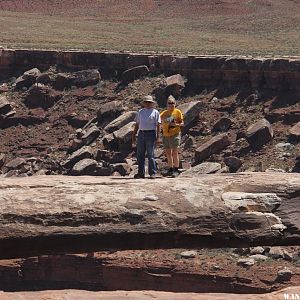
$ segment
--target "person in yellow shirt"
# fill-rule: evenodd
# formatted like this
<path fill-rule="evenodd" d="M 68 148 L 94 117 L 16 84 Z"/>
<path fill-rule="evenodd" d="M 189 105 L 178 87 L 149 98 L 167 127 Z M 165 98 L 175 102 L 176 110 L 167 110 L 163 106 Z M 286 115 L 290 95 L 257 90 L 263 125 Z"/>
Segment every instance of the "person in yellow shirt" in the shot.
<path fill-rule="evenodd" d="M 167 105 L 167 109 L 161 112 L 160 116 L 161 116 L 163 136 L 163 145 L 166 153 L 168 164 L 169 169 L 167 173 L 168 177 L 169 176 L 175 177 L 179 175 L 179 148 L 181 140 L 181 127 L 184 126 L 183 118 L 183 114 L 179 109 L 175 108 L 176 104 L 175 98 L 172 95 L 168 97 Z"/>

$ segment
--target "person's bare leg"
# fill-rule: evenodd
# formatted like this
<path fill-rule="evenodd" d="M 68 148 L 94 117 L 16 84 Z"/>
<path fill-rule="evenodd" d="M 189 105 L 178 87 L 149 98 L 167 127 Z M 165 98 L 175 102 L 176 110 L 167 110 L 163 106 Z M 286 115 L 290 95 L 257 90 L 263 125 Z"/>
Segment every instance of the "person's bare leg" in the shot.
<path fill-rule="evenodd" d="M 171 149 L 165 149 L 167 158 L 167 160 L 169 168 L 173 168 L 173 159 Z"/>
<path fill-rule="evenodd" d="M 175 168 L 179 168 L 179 153 L 178 148 L 175 148 L 171 149 L 172 156 L 173 166 Z"/>

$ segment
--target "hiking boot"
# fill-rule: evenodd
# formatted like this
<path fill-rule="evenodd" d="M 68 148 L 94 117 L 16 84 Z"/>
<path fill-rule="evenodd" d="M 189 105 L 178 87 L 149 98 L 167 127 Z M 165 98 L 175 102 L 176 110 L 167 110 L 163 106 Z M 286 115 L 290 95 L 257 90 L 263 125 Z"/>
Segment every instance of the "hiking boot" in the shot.
<path fill-rule="evenodd" d="M 156 177 L 156 175 L 155 174 L 151 174 L 150 177 L 150 179 L 155 179 Z"/>
<path fill-rule="evenodd" d="M 169 169 L 166 174 L 166 176 L 172 176 L 173 174 L 173 168 L 169 168 Z"/>
<path fill-rule="evenodd" d="M 173 171 L 171 176 L 174 178 L 178 176 L 180 175 L 178 174 L 180 174 L 178 169 L 174 169 L 174 171 Z"/>
<path fill-rule="evenodd" d="M 134 175 L 134 179 L 141 179 L 145 178 L 145 175 L 143 175 L 138 173 Z"/>

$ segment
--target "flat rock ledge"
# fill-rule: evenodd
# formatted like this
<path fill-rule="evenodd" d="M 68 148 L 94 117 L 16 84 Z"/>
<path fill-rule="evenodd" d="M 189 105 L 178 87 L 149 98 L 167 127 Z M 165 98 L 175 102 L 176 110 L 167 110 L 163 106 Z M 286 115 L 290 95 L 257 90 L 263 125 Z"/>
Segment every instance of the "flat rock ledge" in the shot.
<path fill-rule="evenodd" d="M 151 291 L 130 291 L 94 292 L 75 290 L 48 291 L 28 292 L 0 292 L 0 300 L 15 300 L 19 299 L 26 300 L 35 300 L 39 299 L 56 300 L 81 300 L 85 299 L 94 300 L 148 300 L 156 299 L 165 300 L 224 300 L 228 299 L 233 300 L 262 300 L 260 299 L 269 300 L 296 299 L 300 293 L 300 287 L 290 287 L 285 289 L 267 294 L 243 294 L 209 293 L 198 294 L 194 293 L 175 293 Z"/>
<path fill-rule="evenodd" d="M 22 178 L 5 178 L 0 181 L 0 258 L 10 258 L 45 254 L 72 253 L 109 249 L 191 248 L 208 247 L 240 247 L 258 245 L 300 245 L 300 174 L 276 173 L 238 173 L 236 174 L 222 174 L 202 175 L 198 177 L 160 178 L 155 180 L 109 177 L 89 177 L 45 176 Z"/>

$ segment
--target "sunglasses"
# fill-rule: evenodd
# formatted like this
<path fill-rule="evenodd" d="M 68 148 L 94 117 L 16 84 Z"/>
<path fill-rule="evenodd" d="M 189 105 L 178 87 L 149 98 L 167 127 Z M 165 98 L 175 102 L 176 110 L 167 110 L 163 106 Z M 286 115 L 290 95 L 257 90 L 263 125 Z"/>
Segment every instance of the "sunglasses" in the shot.
<path fill-rule="evenodd" d="M 169 102 L 166 104 L 170 105 L 174 105 L 176 103 L 172 102 Z"/>

